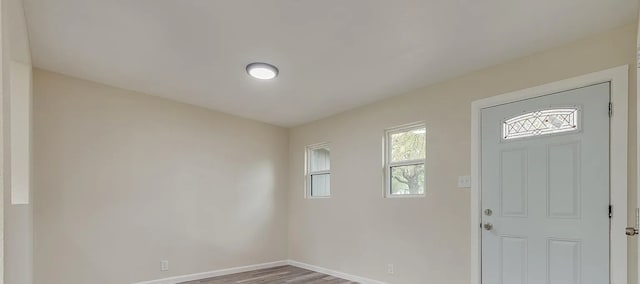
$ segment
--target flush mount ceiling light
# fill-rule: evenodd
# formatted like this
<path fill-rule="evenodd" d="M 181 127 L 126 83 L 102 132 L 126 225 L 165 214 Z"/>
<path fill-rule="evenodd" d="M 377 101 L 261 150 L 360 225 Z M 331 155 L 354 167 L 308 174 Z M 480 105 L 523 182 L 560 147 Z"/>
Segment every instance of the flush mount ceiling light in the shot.
<path fill-rule="evenodd" d="M 267 80 L 274 79 L 278 74 L 279 70 L 274 66 L 270 64 L 266 63 L 251 63 L 246 66 L 246 70 L 249 75 L 255 78 L 263 80 Z"/>

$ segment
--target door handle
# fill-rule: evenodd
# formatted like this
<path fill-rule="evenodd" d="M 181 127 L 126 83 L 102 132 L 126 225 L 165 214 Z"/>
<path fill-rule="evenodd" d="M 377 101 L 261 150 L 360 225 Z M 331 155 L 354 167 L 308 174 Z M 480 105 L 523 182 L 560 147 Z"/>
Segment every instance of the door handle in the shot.
<path fill-rule="evenodd" d="M 484 229 L 488 231 L 491 231 L 493 228 L 493 224 L 489 223 L 484 223 L 483 226 Z"/>

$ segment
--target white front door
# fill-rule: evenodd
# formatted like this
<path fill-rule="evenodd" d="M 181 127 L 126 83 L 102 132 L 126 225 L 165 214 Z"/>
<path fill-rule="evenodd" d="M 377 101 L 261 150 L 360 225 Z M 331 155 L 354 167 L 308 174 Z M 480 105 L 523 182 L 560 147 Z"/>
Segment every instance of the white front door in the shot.
<path fill-rule="evenodd" d="M 488 108 L 482 110 L 481 151 L 482 247 L 482 284 L 609 284 L 609 206 L 610 202 L 609 185 L 609 118 L 610 82 Z"/>

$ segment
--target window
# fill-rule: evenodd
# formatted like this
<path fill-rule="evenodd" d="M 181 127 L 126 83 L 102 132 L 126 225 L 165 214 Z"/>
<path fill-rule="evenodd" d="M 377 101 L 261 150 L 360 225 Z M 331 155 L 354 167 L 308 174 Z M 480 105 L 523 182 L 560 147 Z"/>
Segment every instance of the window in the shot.
<path fill-rule="evenodd" d="M 324 143 L 310 146 L 307 147 L 307 167 L 306 196 L 311 198 L 318 197 L 330 197 L 330 150 L 328 144 Z"/>
<path fill-rule="evenodd" d="M 426 128 L 424 124 L 412 124 L 414 125 L 404 126 L 387 130 L 385 134 L 385 196 L 390 197 L 417 196 L 423 196 L 425 193 L 425 177 L 426 141 Z"/>
<path fill-rule="evenodd" d="M 578 108 L 557 108 L 553 109 L 542 110 L 524 114 L 508 119 L 503 122 L 503 139 L 506 140 L 551 134 L 578 130 Z"/>

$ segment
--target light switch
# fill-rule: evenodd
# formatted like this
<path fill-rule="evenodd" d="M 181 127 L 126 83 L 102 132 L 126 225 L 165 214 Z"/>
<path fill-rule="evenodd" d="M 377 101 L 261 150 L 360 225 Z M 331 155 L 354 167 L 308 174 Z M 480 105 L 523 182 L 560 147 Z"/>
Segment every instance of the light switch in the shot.
<path fill-rule="evenodd" d="M 469 176 L 459 176 L 458 179 L 458 188 L 470 188 L 471 186 L 471 177 Z"/>

